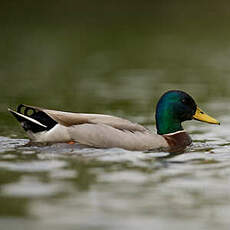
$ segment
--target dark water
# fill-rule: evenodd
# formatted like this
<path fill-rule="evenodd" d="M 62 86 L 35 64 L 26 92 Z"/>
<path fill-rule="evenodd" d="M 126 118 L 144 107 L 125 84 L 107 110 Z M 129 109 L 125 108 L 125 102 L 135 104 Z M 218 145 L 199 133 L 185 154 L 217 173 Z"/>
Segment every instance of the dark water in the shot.
<path fill-rule="evenodd" d="M 229 2 L 201 1 L 186 2 L 180 1 L 134 1 L 118 2 L 98 1 L 93 2 L 67 1 L 41 1 L 37 3 L 29 1 L 1 1 L 0 19 L 0 78 L 1 82 L 0 105 L 0 229 L 7 229 L 123 229 L 185 229 L 229 229 L 230 221 L 230 107 L 230 34 L 229 25 L 230 19 Z M 24 146 L 28 141 L 27 137 L 7 110 L 8 106 L 14 109 L 19 102 L 60 110 L 111 114 L 124 117 L 153 129 L 154 125 L 154 109 L 160 95 L 168 89 L 182 89 L 193 95 L 200 107 L 222 122 L 220 127 L 193 121 L 185 123 L 185 127 L 194 141 L 192 146 L 182 154 L 176 156 L 158 152 L 133 152 L 115 148 L 103 150 L 58 144 L 50 146 Z"/>

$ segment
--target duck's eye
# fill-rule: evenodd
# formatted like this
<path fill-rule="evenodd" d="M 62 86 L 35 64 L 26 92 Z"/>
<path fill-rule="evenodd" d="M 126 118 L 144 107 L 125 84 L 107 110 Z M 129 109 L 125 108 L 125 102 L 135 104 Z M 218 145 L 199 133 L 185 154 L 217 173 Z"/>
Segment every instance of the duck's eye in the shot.
<path fill-rule="evenodd" d="M 187 102 L 187 100 L 186 99 L 182 99 L 182 103 L 186 104 Z"/>
<path fill-rule="evenodd" d="M 192 102 L 188 99 L 184 98 L 181 100 L 183 104 L 188 105 L 192 104 L 190 103 Z"/>

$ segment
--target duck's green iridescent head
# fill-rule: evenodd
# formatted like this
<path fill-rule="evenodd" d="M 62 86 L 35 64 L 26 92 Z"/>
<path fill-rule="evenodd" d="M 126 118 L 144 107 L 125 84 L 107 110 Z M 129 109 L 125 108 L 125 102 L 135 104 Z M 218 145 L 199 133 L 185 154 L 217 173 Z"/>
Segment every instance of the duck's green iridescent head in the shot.
<path fill-rule="evenodd" d="M 171 133 L 178 131 L 183 130 L 183 128 L 181 124 L 183 121 L 190 120 L 194 119 L 206 122 L 215 124 L 219 124 L 219 122 L 213 118 L 204 113 L 201 109 L 198 108 L 193 98 L 186 93 L 182 91 L 176 90 L 172 90 L 165 93 L 160 99 L 157 105 L 156 112 L 156 119 L 157 133 L 161 135 Z"/>

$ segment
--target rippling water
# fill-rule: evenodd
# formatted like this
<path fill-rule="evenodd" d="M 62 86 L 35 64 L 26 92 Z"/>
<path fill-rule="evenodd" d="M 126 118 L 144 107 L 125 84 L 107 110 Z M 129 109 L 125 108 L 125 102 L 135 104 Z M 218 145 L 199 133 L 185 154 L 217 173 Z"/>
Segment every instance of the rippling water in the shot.
<path fill-rule="evenodd" d="M 165 229 L 172 224 L 173 228 L 183 229 L 186 223 L 189 229 L 206 227 L 213 229 L 229 226 L 230 192 L 229 182 L 230 178 L 230 164 L 229 141 L 219 136 L 220 128 L 195 125 L 186 127 L 192 134 L 195 143 L 184 153 L 179 155 L 172 155 L 161 152 L 134 152 L 116 148 L 110 149 L 81 148 L 77 145 L 57 144 L 46 146 L 26 146 L 28 139 L 14 139 L 6 137 L 0 137 L 1 145 L 0 167 L 1 189 L 1 225 L 8 227 L 21 223 L 21 229 L 30 228 L 37 229 L 42 227 L 49 229 L 68 229 L 74 226 L 80 229 L 117 229 L 121 228 L 134 229 L 140 229 L 143 223 L 148 230 L 153 226 L 159 229 Z M 225 130 L 225 134 L 230 134 L 229 130 Z M 194 131 L 199 127 L 199 132 Z"/>
<path fill-rule="evenodd" d="M 3 19 L 0 23 L 2 31 L 0 39 L 0 78 L 1 82 L 0 107 L 0 229 L 92 229 L 96 230 L 111 229 L 229 229 L 230 221 L 230 85 L 229 76 L 230 72 L 229 61 L 230 56 L 229 5 L 227 1 L 220 5 L 211 0 L 206 4 L 198 2 L 185 3 L 178 1 L 153 2 L 145 1 L 141 4 L 137 1 L 118 4 L 101 1 L 98 5 L 93 3 L 89 4 L 72 1 L 65 3 L 48 1 L 36 3 L 24 0 L 25 8 L 15 2 L 3 2 L 0 10 Z M 150 152 L 128 151 L 116 148 L 108 149 L 81 148 L 77 145 L 60 144 L 37 146 L 29 146 L 27 137 L 12 116 L 7 111 L 8 106 L 14 109 L 19 103 L 23 103 L 69 111 L 104 113 L 124 117 L 153 129 L 154 125 L 154 109 L 158 99 L 163 92 L 170 89 L 181 89 L 190 93 L 195 99 L 199 106 L 221 122 L 221 126 L 215 126 L 194 121 L 186 122 L 185 128 L 191 135 L 193 143 L 184 153 L 177 155 L 161 152 Z"/>

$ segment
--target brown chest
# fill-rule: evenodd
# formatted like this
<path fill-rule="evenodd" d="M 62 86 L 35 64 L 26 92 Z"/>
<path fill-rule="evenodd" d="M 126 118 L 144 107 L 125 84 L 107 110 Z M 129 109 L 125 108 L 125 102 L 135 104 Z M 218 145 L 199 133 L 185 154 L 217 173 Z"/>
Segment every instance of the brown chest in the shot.
<path fill-rule="evenodd" d="M 162 136 L 166 139 L 166 140 L 169 146 L 169 152 L 181 152 L 188 146 L 192 143 L 192 140 L 188 134 L 184 131 L 180 131 L 172 134 L 166 134 Z"/>

